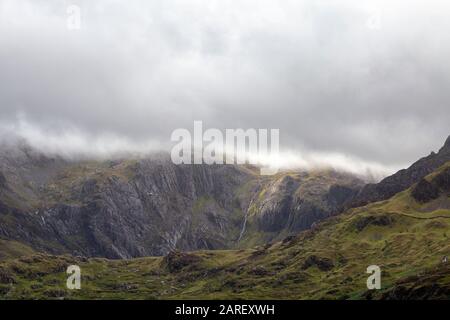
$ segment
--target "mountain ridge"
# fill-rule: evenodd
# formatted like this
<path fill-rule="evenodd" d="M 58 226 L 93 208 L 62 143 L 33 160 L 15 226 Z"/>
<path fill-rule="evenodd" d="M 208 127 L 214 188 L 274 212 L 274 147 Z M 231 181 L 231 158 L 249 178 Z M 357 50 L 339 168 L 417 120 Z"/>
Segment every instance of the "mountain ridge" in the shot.
<path fill-rule="evenodd" d="M 106 160 L 102 161 L 74 160 L 70 161 L 56 157 L 50 157 L 26 146 L 20 146 L 16 151 L 13 146 L 0 154 L 0 225 L 0 238 L 24 242 L 37 250 L 56 254 L 69 253 L 76 255 L 95 256 L 119 259 L 155 255 L 164 255 L 172 250 L 227 249 L 257 245 L 270 241 L 275 241 L 308 228 L 315 222 L 334 214 L 363 184 L 359 179 L 350 175 L 327 170 L 315 172 L 283 172 L 271 177 L 257 176 L 250 167 L 227 165 L 174 165 L 166 153 L 146 158 Z M 291 183 L 296 187 L 282 192 L 285 182 Z M 315 192 L 305 191 L 306 186 Z"/>
<path fill-rule="evenodd" d="M 375 184 L 371 183 L 363 187 L 355 197 L 353 201 L 349 204 L 348 208 L 362 206 L 369 203 L 388 199 L 397 193 L 409 188 L 413 184 L 418 182 L 423 178 L 450 160 L 450 134 L 444 144 L 437 153 L 433 152 L 429 155 L 420 159 L 414 163 L 407 169 L 403 169 L 392 175 L 385 178 L 378 183 Z"/>

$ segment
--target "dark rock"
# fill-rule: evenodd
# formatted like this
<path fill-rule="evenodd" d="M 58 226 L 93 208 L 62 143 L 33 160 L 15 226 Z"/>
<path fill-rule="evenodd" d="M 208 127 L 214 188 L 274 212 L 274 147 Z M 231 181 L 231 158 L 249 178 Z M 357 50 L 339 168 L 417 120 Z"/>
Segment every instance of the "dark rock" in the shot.
<path fill-rule="evenodd" d="M 332 185 L 329 190 L 328 194 L 326 195 L 327 199 L 331 206 L 335 208 L 335 211 L 338 211 L 342 209 L 348 202 L 352 201 L 354 197 L 355 197 L 359 190 L 355 188 L 352 188 L 348 186 L 340 185 Z"/>
<path fill-rule="evenodd" d="M 370 216 L 362 217 L 357 220 L 355 224 L 356 229 L 360 232 L 368 226 L 370 225 L 383 226 L 388 226 L 392 224 L 393 222 L 393 218 L 389 216 L 385 215 L 381 215 L 383 216 Z"/>
<path fill-rule="evenodd" d="M 51 298 L 61 298 L 66 296 L 66 291 L 62 289 L 48 289 L 44 291 L 44 295 Z"/>
<path fill-rule="evenodd" d="M 327 258 L 322 258 L 315 255 L 312 255 L 307 258 L 302 266 L 302 269 L 305 270 L 311 267 L 316 266 L 319 270 L 324 271 L 328 271 L 334 268 L 334 264 L 333 264 L 332 260 L 331 260 Z"/>
<path fill-rule="evenodd" d="M 2 267 L 0 267 L 0 284 L 12 284 L 16 283 L 16 281 L 12 274 L 9 271 Z"/>
<path fill-rule="evenodd" d="M 293 242 L 296 238 L 297 237 L 292 235 L 290 236 L 289 236 L 283 239 L 282 242 L 284 244 L 291 244 L 291 242 Z"/>
<path fill-rule="evenodd" d="M 392 289 L 382 294 L 380 298 L 382 300 L 439 300 L 441 299 L 446 300 L 450 295 L 450 288 L 447 286 L 442 286 L 437 283 L 431 284 L 426 284 L 415 287 L 408 287 L 401 285 L 396 286 Z"/>
<path fill-rule="evenodd" d="M 7 186 L 7 182 L 6 178 L 2 172 L 0 172 L 0 190 L 6 188 Z"/>
<path fill-rule="evenodd" d="M 124 291 L 133 291 L 138 289 L 139 287 L 138 285 L 130 283 L 122 283 L 118 282 L 120 283 L 115 283 L 111 285 L 111 287 L 113 290 Z"/>
<path fill-rule="evenodd" d="M 162 262 L 164 267 L 165 267 L 171 272 L 177 272 L 181 271 L 184 267 L 195 267 L 201 260 L 201 258 L 193 254 L 185 253 L 176 251 L 172 251 L 166 256 L 164 258 Z"/>
<path fill-rule="evenodd" d="M 263 248 L 261 249 L 259 249 L 253 252 L 250 257 L 253 258 L 255 258 L 266 255 L 267 253 L 267 249 Z"/>
<path fill-rule="evenodd" d="M 446 192 L 450 191 L 450 167 L 448 167 L 441 172 L 435 177 L 433 178 L 432 183 L 438 188 L 445 192 Z"/>
<path fill-rule="evenodd" d="M 425 179 L 421 179 L 417 185 L 412 189 L 411 194 L 413 198 L 417 201 L 421 203 L 425 203 L 435 199 L 439 197 L 439 188 Z"/>
<path fill-rule="evenodd" d="M 9 292 L 13 288 L 8 285 L 0 285 L 0 296 L 6 296 Z"/>
<path fill-rule="evenodd" d="M 252 268 L 248 273 L 252 275 L 261 276 L 265 276 L 270 274 L 270 272 L 265 269 L 265 268 L 261 266 L 257 266 L 257 267 Z"/>

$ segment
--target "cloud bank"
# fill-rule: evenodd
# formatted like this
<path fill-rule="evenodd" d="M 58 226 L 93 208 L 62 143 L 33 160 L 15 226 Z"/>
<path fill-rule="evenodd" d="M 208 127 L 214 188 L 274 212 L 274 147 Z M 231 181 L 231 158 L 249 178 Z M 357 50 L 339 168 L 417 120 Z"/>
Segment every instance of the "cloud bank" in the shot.
<path fill-rule="evenodd" d="M 440 147 L 449 133 L 450 70 L 449 3 L 443 0 L 419 1 L 351 0 L 323 1 L 214 0 L 202 1 L 163 0 L 121 2 L 112 0 L 78 1 L 2 0 L 0 6 L 0 126 L 2 132 L 14 132 L 42 148 L 69 154 L 81 153 L 106 155 L 117 150 L 143 151 L 170 148 L 170 133 L 177 128 L 191 129 L 194 120 L 202 120 L 205 126 L 223 130 L 227 128 L 279 128 L 283 158 L 299 165 L 329 164 L 357 171 L 371 170 L 385 175 Z M 67 29 L 68 9 L 71 4 L 80 7 L 81 29 Z"/>

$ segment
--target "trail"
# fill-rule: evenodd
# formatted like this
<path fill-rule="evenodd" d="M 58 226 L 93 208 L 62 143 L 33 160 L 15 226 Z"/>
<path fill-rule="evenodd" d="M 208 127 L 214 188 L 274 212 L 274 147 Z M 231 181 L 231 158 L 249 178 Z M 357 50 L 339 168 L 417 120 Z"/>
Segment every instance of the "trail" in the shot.
<path fill-rule="evenodd" d="M 422 220 L 439 219 L 439 218 L 450 219 L 450 216 L 438 215 L 429 217 L 417 216 L 412 215 L 396 211 L 390 211 L 390 213 L 392 213 L 400 215 L 411 218 Z"/>

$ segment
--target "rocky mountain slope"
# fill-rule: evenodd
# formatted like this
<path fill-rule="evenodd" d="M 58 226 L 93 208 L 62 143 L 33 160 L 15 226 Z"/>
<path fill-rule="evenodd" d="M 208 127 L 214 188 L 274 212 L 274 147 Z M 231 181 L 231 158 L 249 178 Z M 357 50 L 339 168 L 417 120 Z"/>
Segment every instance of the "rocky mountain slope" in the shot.
<path fill-rule="evenodd" d="M 389 199 L 392 196 L 408 188 L 413 184 L 416 183 L 429 174 L 450 160 L 450 135 L 444 145 L 439 151 L 438 153 L 433 152 L 429 155 L 419 160 L 408 168 L 400 171 L 384 179 L 380 182 L 376 184 L 367 184 L 359 193 L 350 204 L 350 207 L 356 207 L 367 204 L 371 202 Z"/>
<path fill-rule="evenodd" d="M 246 247 L 283 239 L 288 236 L 310 228 L 317 222 L 327 218 L 337 213 L 351 201 L 364 184 L 362 181 L 346 173 L 341 173 L 331 170 L 314 171 L 307 172 L 299 172 L 283 173 L 260 182 L 247 207 L 246 214 L 246 228 L 242 230 L 241 241 Z"/>
<path fill-rule="evenodd" d="M 317 224 L 313 228 L 275 243 L 244 250 L 217 250 L 185 253 L 174 251 L 166 256 L 126 260 L 86 259 L 69 256 L 53 256 L 38 254 L 0 263 L 0 293 L 3 298 L 35 298 L 96 299 L 100 298 L 125 299 L 165 299 L 170 298 L 193 299 L 203 298 L 212 299 L 374 299 L 448 299 L 450 295 L 450 263 L 443 258 L 450 256 L 450 161 L 427 176 L 424 180 L 437 187 L 437 193 L 430 199 L 416 198 L 420 184 L 416 184 L 388 200 L 349 210 Z M 65 290 L 65 268 L 71 264 L 80 264 L 82 272 L 82 290 Z M 371 264 L 381 267 L 381 290 L 369 291 L 366 286 L 367 275 L 366 270 Z"/>
<path fill-rule="evenodd" d="M 328 170 L 313 172 L 284 172 L 271 177 L 260 177 L 253 168 L 244 166 L 174 165 L 166 154 L 153 155 L 146 158 L 125 158 L 106 161 L 68 160 L 43 154 L 22 143 L 6 145 L 0 148 L 0 239 L 15 240 L 26 244 L 39 251 L 57 254 L 66 253 L 91 257 L 126 258 L 166 254 L 172 250 L 224 249 L 256 245 L 279 239 L 309 228 L 314 223 L 335 213 L 354 196 L 364 183 L 357 178 L 349 175 Z"/>

